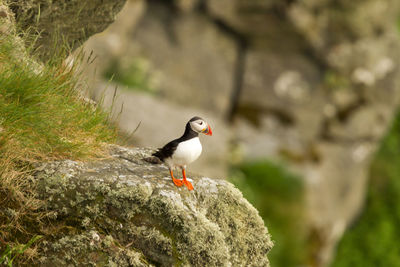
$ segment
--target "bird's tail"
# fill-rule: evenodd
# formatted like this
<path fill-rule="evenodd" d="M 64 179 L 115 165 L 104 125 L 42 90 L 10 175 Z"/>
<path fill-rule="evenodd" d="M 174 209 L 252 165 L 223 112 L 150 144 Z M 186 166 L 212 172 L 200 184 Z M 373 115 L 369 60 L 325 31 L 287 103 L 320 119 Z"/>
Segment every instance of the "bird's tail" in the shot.
<path fill-rule="evenodd" d="M 149 156 L 151 157 L 143 158 L 143 160 L 152 164 L 161 164 L 163 163 L 158 157 L 154 156 Z"/>

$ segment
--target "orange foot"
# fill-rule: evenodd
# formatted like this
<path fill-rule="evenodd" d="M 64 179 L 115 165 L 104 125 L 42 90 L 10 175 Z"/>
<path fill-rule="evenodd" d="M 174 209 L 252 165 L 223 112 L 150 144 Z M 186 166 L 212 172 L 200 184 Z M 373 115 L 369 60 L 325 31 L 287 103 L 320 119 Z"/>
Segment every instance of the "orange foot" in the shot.
<path fill-rule="evenodd" d="M 178 179 L 175 179 L 173 175 L 173 171 L 171 170 L 170 169 L 170 174 L 174 184 L 179 187 L 183 185 L 183 181 Z"/>
<path fill-rule="evenodd" d="M 172 178 L 174 184 L 179 187 L 183 185 L 183 181 L 178 179 Z"/>
<path fill-rule="evenodd" d="M 193 185 L 188 180 L 184 179 L 183 182 L 183 183 L 188 189 L 190 191 L 194 189 Z"/>
<path fill-rule="evenodd" d="M 194 189 L 193 185 L 187 180 L 186 173 L 185 169 L 183 167 L 182 171 L 183 179 L 183 183 L 188 189 L 190 191 Z"/>

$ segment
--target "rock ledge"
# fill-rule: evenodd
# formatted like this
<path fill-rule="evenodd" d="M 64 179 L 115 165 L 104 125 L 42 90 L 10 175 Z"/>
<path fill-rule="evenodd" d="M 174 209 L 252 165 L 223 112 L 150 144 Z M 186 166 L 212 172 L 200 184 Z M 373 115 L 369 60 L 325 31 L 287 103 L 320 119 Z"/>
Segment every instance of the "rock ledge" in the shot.
<path fill-rule="evenodd" d="M 235 266 L 270 266 L 266 255 L 272 246 L 269 234 L 256 209 L 244 199 L 240 191 L 228 182 L 189 174 L 196 189 L 190 192 L 185 188 L 176 188 L 170 180 L 167 168 L 161 165 L 152 165 L 142 160 L 151 153 L 150 149 L 130 149 L 114 146 L 111 149 L 111 157 L 105 160 L 82 163 L 68 160 L 46 163 L 37 168 L 36 178 L 39 179 L 39 189 L 42 198 L 47 199 L 48 209 L 54 211 L 54 220 L 50 227 L 62 227 L 62 234 L 42 243 L 43 255 L 41 259 L 42 266 L 79 265 L 94 264 L 100 266 Z"/>

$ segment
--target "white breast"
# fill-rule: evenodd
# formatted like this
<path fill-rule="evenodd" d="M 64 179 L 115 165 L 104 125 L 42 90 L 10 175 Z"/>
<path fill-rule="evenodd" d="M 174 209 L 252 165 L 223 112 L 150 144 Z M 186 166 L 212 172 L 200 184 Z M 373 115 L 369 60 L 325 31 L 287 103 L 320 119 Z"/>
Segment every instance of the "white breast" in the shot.
<path fill-rule="evenodd" d="M 196 137 L 180 143 L 170 159 L 166 160 L 166 163 L 172 167 L 179 166 L 179 167 L 183 167 L 188 164 L 196 160 L 200 155 L 202 151 L 202 147 L 200 141 L 198 137 Z"/>

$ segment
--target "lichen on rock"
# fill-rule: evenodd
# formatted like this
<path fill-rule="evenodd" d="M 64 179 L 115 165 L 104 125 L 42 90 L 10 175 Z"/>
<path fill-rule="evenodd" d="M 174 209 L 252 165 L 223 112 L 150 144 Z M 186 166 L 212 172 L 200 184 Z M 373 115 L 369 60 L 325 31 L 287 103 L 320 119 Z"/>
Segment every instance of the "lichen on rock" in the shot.
<path fill-rule="evenodd" d="M 38 179 L 41 197 L 47 200 L 47 208 L 55 213 L 50 227 L 63 229 L 56 235 L 42 244 L 43 253 L 42 264 L 49 266 L 53 264 L 91 264 L 111 266 L 148 266 L 153 264 L 159 266 L 269 266 L 267 255 L 272 246 L 268 232 L 256 210 L 243 197 L 240 191 L 226 181 L 191 175 L 195 190 L 190 192 L 185 188 L 176 188 L 170 180 L 168 169 L 162 165 L 153 165 L 142 160 L 152 152 L 148 149 L 130 149 L 112 146 L 110 158 L 99 161 L 86 162 L 60 161 L 45 163 L 37 167 L 36 179 Z"/>

